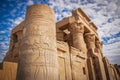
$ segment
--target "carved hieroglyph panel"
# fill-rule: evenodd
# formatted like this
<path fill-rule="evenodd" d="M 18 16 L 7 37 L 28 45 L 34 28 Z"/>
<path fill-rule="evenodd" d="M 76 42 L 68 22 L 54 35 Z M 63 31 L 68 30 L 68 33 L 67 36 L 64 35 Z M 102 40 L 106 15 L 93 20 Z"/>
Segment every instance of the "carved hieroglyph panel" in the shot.
<path fill-rule="evenodd" d="M 19 65 L 18 70 L 17 80 L 58 80 L 58 66 L 56 44 L 56 38 L 55 23 L 54 14 L 50 12 L 54 12 L 48 6 L 44 5 L 41 5 L 37 4 L 39 5 L 34 5 L 29 8 L 27 13 L 25 27 L 23 31 L 23 38 L 20 47 Z"/>
<path fill-rule="evenodd" d="M 57 61 L 53 58 L 57 56 L 53 55 L 55 54 L 55 50 L 53 49 L 51 49 L 52 42 L 50 46 L 49 40 L 46 44 L 45 39 L 43 42 L 41 38 L 38 38 L 39 36 L 34 37 L 36 36 L 33 37 L 28 37 L 25 39 L 24 37 L 23 41 L 24 42 L 20 45 L 25 47 L 22 47 L 20 51 L 21 53 L 20 58 L 24 58 L 21 60 L 26 63 L 25 64 L 29 63 L 33 63 L 37 65 L 44 65 L 46 63 L 44 61 L 50 58 L 54 60 L 52 60 L 53 62 L 49 61 L 53 64 L 56 64 L 54 62 Z M 43 62 L 44 64 L 42 64 Z"/>

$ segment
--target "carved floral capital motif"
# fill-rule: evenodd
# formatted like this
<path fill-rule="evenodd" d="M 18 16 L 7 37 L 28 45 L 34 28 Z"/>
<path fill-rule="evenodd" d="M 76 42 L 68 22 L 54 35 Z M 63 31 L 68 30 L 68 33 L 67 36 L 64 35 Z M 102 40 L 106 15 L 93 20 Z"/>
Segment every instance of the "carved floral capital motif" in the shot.
<path fill-rule="evenodd" d="M 70 24 L 70 29 L 69 29 L 72 34 L 77 33 L 84 33 L 84 25 L 81 23 L 73 22 L 75 23 Z"/>
<path fill-rule="evenodd" d="M 90 33 L 86 33 L 85 36 L 85 42 L 90 43 L 91 42 L 95 43 L 95 35 Z"/>

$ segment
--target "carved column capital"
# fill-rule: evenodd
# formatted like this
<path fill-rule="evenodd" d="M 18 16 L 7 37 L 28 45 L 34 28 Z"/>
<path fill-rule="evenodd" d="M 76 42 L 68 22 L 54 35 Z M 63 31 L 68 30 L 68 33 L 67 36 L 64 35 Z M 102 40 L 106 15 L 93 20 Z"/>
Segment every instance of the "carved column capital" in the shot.
<path fill-rule="evenodd" d="M 73 22 L 75 23 L 70 24 L 70 28 L 69 29 L 72 34 L 78 33 L 82 33 L 83 35 L 84 31 L 84 25 L 81 23 Z"/>
<path fill-rule="evenodd" d="M 85 34 L 84 38 L 88 49 L 95 49 L 95 35 L 90 33 L 86 33 L 88 34 Z"/>
<path fill-rule="evenodd" d="M 95 43 L 95 35 L 90 33 L 86 33 L 84 37 L 85 37 L 85 42 L 88 43 L 92 43 L 90 42 Z"/>
<path fill-rule="evenodd" d="M 81 23 L 80 23 L 75 22 L 71 24 L 69 28 L 70 32 L 70 33 L 72 36 L 73 43 L 73 47 L 74 47 L 80 50 L 85 53 L 87 52 L 86 45 L 84 41 L 84 36 L 83 38 L 84 30 L 84 25 Z"/>

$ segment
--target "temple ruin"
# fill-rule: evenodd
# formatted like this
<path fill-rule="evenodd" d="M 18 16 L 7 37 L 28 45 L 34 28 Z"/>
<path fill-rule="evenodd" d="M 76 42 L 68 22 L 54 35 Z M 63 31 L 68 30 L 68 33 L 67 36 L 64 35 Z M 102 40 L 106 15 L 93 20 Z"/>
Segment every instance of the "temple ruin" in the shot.
<path fill-rule="evenodd" d="M 40 4 L 36 4 L 29 7 L 26 13 L 25 20 L 22 22 L 12 30 L 9 49 L 2 63 L 0 63 L 0 80 L 120 80 L 120 66 L 116 65 L 110 64 L 107 58 L 103 55 L 102 50 L 102 43 L 99 39 L 97 32 L 97 28 L 96 26 L 80 8 L 77 9 L 72 11 L 72 16 L 64 18 L 60 21 L 56 23 L 54 11 L 49 7 L 46 5 Z"/>

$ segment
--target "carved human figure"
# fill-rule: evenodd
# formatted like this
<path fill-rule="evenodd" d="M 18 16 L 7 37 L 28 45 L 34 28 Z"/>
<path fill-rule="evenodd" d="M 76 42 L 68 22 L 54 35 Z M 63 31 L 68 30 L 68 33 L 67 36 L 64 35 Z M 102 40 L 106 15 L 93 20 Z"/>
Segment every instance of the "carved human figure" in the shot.
<path fill-rule="evenodd" d="M 38 5 L 32 5 L 27 11 L 25 21 L 25 26 L 23 30 L 23 36 L 22 41 L 20 47 L 20 54 L 19 58 L 18 67 L 17 80 L 58 80 L 58 70 L 57 72 L 58 66 L 57 56 L 56 43 L 56 39 L 55 22 L 55 18 L 54 13 L 52 9 L 46 5 L 40 4 L 36 4 Z"/>

